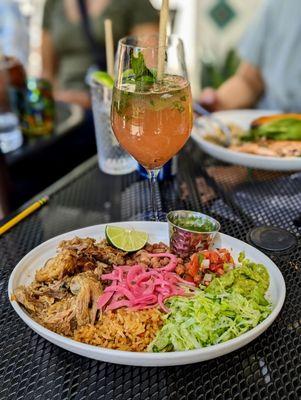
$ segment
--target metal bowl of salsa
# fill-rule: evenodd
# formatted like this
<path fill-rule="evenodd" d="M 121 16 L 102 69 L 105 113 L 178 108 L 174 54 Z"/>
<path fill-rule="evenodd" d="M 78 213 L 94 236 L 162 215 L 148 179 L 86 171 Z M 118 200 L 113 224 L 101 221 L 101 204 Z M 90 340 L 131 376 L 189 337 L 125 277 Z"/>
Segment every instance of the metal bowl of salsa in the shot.
<path fill-rule="evenodd" d="M 178 210 L 176 211 L 172 211 L 167 214 L 167 219 L 169 227 L 170 248 L 172 252 L 179 255 L 180 257 L 185 258 L 196 252 L 203 250 L 208 249 L 212 243 L 217 233 L 220 229 L 220 223 L 213 218 L 204 214 L 198 212 L 183 210 Z"/>

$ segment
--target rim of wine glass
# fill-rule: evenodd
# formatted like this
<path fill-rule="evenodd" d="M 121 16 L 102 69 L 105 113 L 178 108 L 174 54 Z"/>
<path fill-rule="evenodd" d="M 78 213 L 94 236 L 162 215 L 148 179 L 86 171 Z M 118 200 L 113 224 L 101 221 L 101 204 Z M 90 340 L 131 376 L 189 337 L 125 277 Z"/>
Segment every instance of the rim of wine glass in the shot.
<path fill-rule="evenodd" d="M 132 48 L 147 49 L 153 49 L 155 50 L 161 48 L 165 48 L 169 46 L 169 42 L 171 39 L 176 40 L 177 40 L 182 43 L 184 42 L 182 40 L 178 35 L 174 34 L 167 35 L 168 44 L 164 46 L 152 45 L 146 46 L 148 45 L 138 45 L 123 43 L 127 40 L 132 39 L 152 38 L 156 38 L 159 39 L 159 34 L 153 34 L 151 35 L 145 34 L 143 35 L 130 35 L 122 37 L 118 42 L 118 45 L 124 47 Z"/>

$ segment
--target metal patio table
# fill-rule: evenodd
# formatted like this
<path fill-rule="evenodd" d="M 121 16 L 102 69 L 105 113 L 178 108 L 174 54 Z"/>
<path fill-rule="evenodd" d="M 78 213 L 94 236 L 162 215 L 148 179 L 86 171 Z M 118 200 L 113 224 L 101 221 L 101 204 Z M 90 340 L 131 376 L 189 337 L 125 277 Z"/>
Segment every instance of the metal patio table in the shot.
<path fill-rule="evenodd" d="M 77 356 L 51 344 L 36 334 L 24 324 L 14 312 L 8 301 L 7 286 L 9 275 L 18 261 L 34 247 L 51 237 L 70 230 L 100 223 L 142 218 L 144 213 L 150 209 L 150 201 L 147 183 L 135 173 L 120 177 L 114 177 L 100 173 L 95 156 L 44 192 L 51 196 L 48 204 L 15 227 L 0 239 L 0 400 L 90 399 L 105 400 L 191 399 L 296 400 L 301 398 L 301 247 L 300 243 L 301 221 L 301 173 L 281 173 L 251 170 L 241 167 L 222 164 L 204 155 L 191 141 L 181 153 L 179 160 L 179 171 L 175 179 L 160 183 L 156 194 L 162 210 L 181 209 L 201 210 L 220 220 L 223 232 L 247 242 L 249 230 L 257 226 L 270 225 L 285 228 L 297 237 L 297 245 L 287 253 L 268 253 L 282 271 L 287 287 L 287 297 L 280 315 L 269 329 L 253 342 L 237 351 L 213 360 L 197 364 L 178 367 L 158 368 L 140 368 L 103 363 Z"/>

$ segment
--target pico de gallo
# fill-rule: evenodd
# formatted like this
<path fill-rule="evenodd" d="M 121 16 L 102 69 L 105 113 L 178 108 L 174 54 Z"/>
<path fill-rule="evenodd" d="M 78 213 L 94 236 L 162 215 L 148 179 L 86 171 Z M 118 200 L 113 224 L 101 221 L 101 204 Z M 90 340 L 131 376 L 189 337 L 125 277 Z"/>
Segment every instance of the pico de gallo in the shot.
<path fill-rule="evenodd" d="M 176 269 L 176 273 L 180 275 L 184 279 L 190 282 L 193 282 L 198 285 L 202 284 L 208 286 L 213 278 L 216 276 L 220 276 L 234 268 L 234 262 L 233 258 L 230 253 L 228 249 L 220 248 L 222 249 L 205 250 L 195 253 L 191 256 L 189 261 L 183 265 L 178 265 Z"/>

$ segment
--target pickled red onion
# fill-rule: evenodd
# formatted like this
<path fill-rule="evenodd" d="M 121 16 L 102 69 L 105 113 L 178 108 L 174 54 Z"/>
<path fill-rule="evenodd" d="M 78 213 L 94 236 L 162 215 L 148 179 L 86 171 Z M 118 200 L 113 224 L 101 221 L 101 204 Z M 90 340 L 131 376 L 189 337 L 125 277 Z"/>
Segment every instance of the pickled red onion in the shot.
<path fill-rule="evenodd" d="M 133 310 L 140 310 L 158 306 L 165 312 L 169 312 L 168 308 L 164 305 L 164 301 L 169 297 L 181 295 L 186 296 L 193 293 L 191 291 L 195 285 L 180 278 L 174 271 L 177 264 L 177 257 L 169 253 L 159 253 L 157 254 L 149 254 L 150 257 L 158 257 L 162 258 L 167 257 L 171 260 L 166 266 L 158 268 L 151 268 L 140 265 L 126 266 L 115 266 L 111 273 L 102 275 L 102 280 L 111 280 L 112 284 L 105 289 L 98 301 L 98 308 L 102 309 L 113 310 L 122 307 L 127 307 Z"/>

